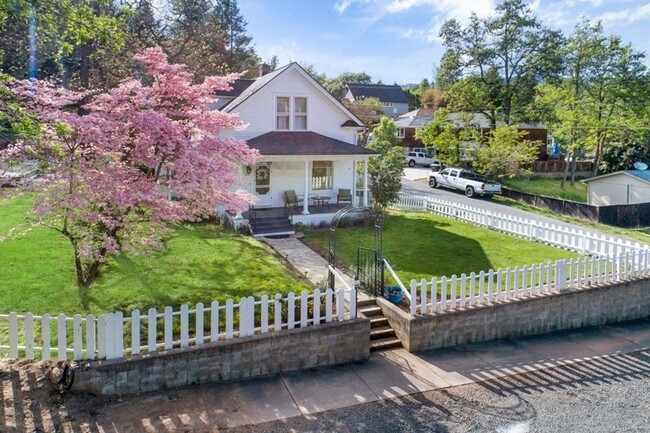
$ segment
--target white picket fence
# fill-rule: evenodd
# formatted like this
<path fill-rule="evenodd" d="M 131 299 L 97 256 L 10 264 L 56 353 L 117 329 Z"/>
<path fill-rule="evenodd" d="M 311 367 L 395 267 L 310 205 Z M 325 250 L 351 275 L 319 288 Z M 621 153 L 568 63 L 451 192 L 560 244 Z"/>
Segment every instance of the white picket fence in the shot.
<path fill-rule="evenodd" d="M 584 254 L 603 256 L 619 255 L 628 252 L 643 250 L 649 250 L 650 246 L 596 233 L 561 226 L 542 222 L 537 220 L 518 217 L 471 206 L 424 196 L 419 196 L 400 194 L 398 200 L 390 207 L 397 210 L 413 210 L 424 211 L 463 221 L 509 234 Z"/>
<path fill-rule="evenodd" d="M 558 293 L 570 288 L 582 288 L 597 285 L 617 283 L 634 278 L 650 278 L 650 253 L 647 249 L 609 257 L 601 256 L 591 256 L 577 259 L 563 260 L 536 265 L 484 271 L 457 276 L 417 280 L 411 280 L 409 289 L 411 299 L 410 312 L 412 316 L 459 310 L 474 307 L 491 305 L 497 302 L 520 299 L 551 293 Z"/>
<path fill-rule="evenodd" d="M 183 304 L 176 312 L 169 306 L 160 311 L 152 307 L 144 314 L 135 309 L 128 318 L 121 312 L 111 313 L 98 317 L 92 315 L 67 317 L 62 314 L 56 317 L 12 313 L 0 315 L 0 353 L 11 358 L 39 359 L 48 360 L 55 354 L 57 360 L 76 359 L 113 359 L 150 352 L 201 345 L 208 342 L 229 341 L 238 338 L 310 326 L 356 318 L 356 292 L 354 288 L 346 287 L 334 291 L 330 289 L 323 291 L 316 289 L 312 294 L 304 290 L 299 296 L 292 292 L 287 295 L 263 296 L 259 299 L 244 296 L 237 304 L 229 298 L 224 305 L 214 300 L 209 306 L 199 303 L 192 309 Z"/>

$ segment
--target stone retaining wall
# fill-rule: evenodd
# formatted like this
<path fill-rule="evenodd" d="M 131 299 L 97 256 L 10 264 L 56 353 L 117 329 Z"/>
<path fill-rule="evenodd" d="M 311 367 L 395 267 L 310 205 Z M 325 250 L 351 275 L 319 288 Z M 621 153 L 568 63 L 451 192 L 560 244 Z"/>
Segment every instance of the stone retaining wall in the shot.
<path fill-rule="evenodd" d="M 369 355 L 370 322 L 367 318 L 348 321 L 335 322 L 232 340 L 154 353 L 117 360 L 93 361 L 81 364 L 77 369 L 73 392 L 87 392 L 99 395 L 131 394 L 202 383 L 228 381 L 243 378 L 261 376 L 285 371 L 340 364 L 367 359 Z"/>
<path fill-rule="evenodd" d="M 541 334 L 558 330 L 592 326 L 650 317 L 650 279 L 639 279 L 615 284 L 598 286 L 580 289 L 570 289 L 558 294 L 547 294 L 525 299 L 501 302 L 486 306 L 474 307 L 462 310 L 415 317 L 384 300 L 377 302 L 407 350 L 413 352 L 491 340 Z"/>

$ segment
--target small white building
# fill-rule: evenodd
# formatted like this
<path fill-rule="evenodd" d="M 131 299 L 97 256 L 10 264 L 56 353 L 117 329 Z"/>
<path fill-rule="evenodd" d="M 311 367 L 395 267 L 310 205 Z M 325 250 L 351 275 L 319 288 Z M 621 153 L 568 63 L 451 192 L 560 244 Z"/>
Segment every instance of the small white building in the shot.
<path fill-rule="evenodd" d="M 650 202 L 650 170 L 626 170 L 603 175 L 584 180 L 588 188 L 588 204 L 596 206 L 602 206 L 647 203 Z"/>

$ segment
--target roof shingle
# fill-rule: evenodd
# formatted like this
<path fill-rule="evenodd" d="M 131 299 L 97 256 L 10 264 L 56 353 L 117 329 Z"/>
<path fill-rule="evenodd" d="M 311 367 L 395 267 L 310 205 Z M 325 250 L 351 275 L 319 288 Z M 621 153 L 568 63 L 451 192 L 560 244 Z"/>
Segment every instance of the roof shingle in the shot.
<path fill-rule="evenodd" d="M 290 131 L 285 132 L 273 131 L 248 140 L 247 143 L 250 148 L 258 149 L 262 155 L 266 156 L 275 155 L 379 155 L 374 151 L 313 132 L 307 131 L 302 132 Z"/>

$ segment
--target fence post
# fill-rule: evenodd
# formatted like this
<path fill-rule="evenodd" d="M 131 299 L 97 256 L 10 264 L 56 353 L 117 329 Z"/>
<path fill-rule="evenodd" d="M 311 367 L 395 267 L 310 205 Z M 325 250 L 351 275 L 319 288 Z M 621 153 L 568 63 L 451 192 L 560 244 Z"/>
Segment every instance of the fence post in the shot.
<path fill-rule="evenodd" d="M 412 279 L 410 283 L 410 293 L 411 297 L 410 308 L 410 312 L 411 316 L 416 316 L 417 314 L 417 283 L 415 279 Z"/>
<path fill-rule="evenodd" d="M 350 309 L 350 319 L 356 319 L 357 317 L 357 304 L 356 306 L 357 298 L 357 291 L 355 287 L 352 287 L 350 293 L 350 303 L 349 301 Z"/>

